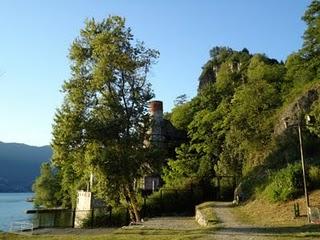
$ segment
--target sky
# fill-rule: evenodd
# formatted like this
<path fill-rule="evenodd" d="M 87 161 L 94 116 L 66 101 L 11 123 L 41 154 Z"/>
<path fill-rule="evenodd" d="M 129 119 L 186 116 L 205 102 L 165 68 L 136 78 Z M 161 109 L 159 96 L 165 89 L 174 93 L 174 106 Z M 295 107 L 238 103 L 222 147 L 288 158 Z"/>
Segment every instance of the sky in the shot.
<path fill-rule="evenodd" d="M 237 50 L 247 49 L 252 53 L 264 53 L 269 57 L 285 61 L 287 56 L 301 47 L 303 41 L 302 37 L 306 26 L 300 18 L 312 0 L 162 0 L 16 0 L 1 0 L 0 7 L 0 142 L 16 142 L 37 146 L 50 145 L 53 120 L 57 108 L 62 104 L 63 98 L 61 87 L 64 81 L 68 80 L 70 73 L 68 54 L 71 43 L 78 35 L 86 19 L 91 18 L 98 20 L 114 15 L 125 17 L 127 26 L 131 28 L 136 39 L 145 42 L 146 46 L 160 51 L 160 57 L 148 76 L 157 99 L 164 101 L 164 111 L 170 111 L 177 96 L 184 94 L 191 98 L 196 95 L 201 68 L 209 58 L 209 50 L 216 46 L 227 46 Z"/>

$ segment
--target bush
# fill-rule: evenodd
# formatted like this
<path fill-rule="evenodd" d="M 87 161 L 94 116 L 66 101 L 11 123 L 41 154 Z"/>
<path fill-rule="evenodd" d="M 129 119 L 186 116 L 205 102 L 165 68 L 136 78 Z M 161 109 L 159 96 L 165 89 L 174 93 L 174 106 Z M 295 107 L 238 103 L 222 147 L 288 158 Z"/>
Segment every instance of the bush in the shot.
<path fill-rule="evenodd" d="M 220 194 L 219 199 L 226 201 L 230 201 L 234 200 L 234 196 L 235 182 L 233 178 L 222 178 L 220 181 Z"/>
<path fill-rule="evenodd" d="M 303 186 L 302 171 L 301 166 L 298 162 L 294 164 L 290 164 L 285 168 L 281 169 L 280 171 L 276 172 L 269 177 L 269 183 L 266 187 L 264 191 L 265 196 L 272 202 L 282 202 L 293 199 L 302 193 L 303 193 Z"/>
<path fill-rule="evenodd" d="M 163 188 L 156 192 L 146 198 L 146 204 L 143 204 L 142 212 L 142 216 L 145 217 L 176 215 L 193 215 L 194 213 L 195 205 L 199 204 L 203 199 L 203 193 L 200 188 L 196 187 L 186 189 L 173 189 Z"/>
<path fill-rule="evenodd" d="M 308 171 L 308 175 L 310 180 L 310 182 L 312 189 L 315 189 L 320 187 L 320 166 L 316 166 L 314 165 L 310 167 Z"/>

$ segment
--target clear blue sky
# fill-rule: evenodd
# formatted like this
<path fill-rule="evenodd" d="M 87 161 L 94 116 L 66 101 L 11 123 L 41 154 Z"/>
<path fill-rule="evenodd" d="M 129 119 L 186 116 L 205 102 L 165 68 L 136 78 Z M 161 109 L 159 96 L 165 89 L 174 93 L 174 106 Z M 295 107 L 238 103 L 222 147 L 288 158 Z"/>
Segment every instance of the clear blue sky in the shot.
<path fill-rule="evenodd" d="M 60 91 L 63 81 L 68 79 L 70 73 L 69 69 L 68 50 L 71 43 L 78 35 L 79 31 L 84 25 L 85 19 L 93 17 L 99 20 L 110 15 L 119 15 L 125 17 L 136 38 L 144 41 L 148 47 L 159 49 L 161 55 L 157 64 L 153 67 L 150 78 L 157 99 L 164 101 L 164 110 L 169 112 L 172 107 L 174 99 L 184 93 L 191 97 L 195 96 L 201 68 L 208 59 L 208 51 L 215 46 L 227 46 L 239 50 L 245 47 L 252 53 L 264 53 L 279 60 L 285 60 L 288 55 L 301 47 L 305 25 L 300 19 L 311 0 L 143 0 L 25 0 L 2 0 L 0 7 L 0 111 L 0 142 L 17 142 L 40 146 L 50 144 L 53 119 L 56 109 L 62 102 L 63 96 Z"/>

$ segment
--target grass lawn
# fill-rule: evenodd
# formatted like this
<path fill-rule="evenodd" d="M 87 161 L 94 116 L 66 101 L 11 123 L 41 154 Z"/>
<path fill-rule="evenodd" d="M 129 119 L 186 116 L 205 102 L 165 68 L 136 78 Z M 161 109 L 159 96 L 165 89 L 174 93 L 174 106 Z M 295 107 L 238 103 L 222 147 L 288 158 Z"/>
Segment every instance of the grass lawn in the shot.
<path fill-rule="evenodd" d="M 194 239 L 207 239 L 208 235 L 214 233 L 214 228 L 203 228 L 191 230 L 180 230 L 152 229 L 145 229 L 118 229 L 111 231 L 108 233 L 104 233 L 76 235 L 32 235 L 34 236 L 12 234 L 4 233 L 0 233 L 0 239 L 7 240 L 20 240 L 24 239 L 37 240 L 65 240 L 69 239 L 90 240 L 96 239 L 99 240 L 134 240 L 138 239 L 149 240 L 157 240 L 155 239 L 163 240 Z"/>
<path fill-rule="evenodd" d="M 264 228 L 269 231 L 279 234 L 279 238 L 275 237 L 274 239 L 280 239 L 280 237 L 301 238 L 310 237 L 307 239 L 320 239 L 320 225 L 316 224 L 310 224 L 307 222 L 305 202 L 304 196 L 301 198 L 283 203 L 271 203 L 264 199 L 258 199 L 248 202 L 244 205 L 233 208 L 232 211 L 239 221 L 255 226 L 258 228 Z M 310 193 L 310 206 L 320 206 L 320 190 Z M 293 207 L 294 203 L 299 203 L 301 217 L 294 218 L 293 213 Z"/>
<path fill-rule="evenodd" d="M 306 211 L 305 203 L 305 199 L 303 196 L 298 199 L 290 201 L 283 203 L 271 203 L 264 199 L 260 199 L 249 201 L 245 205 L 234 208 L 233 213 L 238 217 L 240 221 L 260 226 L 302 226 L 307 224 Z M 320 190 L 312 192 L 309 196 L 310 200 L 310 206 L 320 206 Z M 293 218 L 293 207 L 294 203 L 299 203 L 300 209 L 300 213 L 303 217 Z M 317 225 L 319 228 L 320 230 L 320 225 Z"/>

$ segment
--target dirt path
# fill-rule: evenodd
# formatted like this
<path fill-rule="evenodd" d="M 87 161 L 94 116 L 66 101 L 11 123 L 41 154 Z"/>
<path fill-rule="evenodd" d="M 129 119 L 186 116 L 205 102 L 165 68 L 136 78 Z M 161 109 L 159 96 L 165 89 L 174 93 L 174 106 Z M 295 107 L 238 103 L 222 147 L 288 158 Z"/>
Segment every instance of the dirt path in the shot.
<path fill-rule="evenodd" d="M 217 216 L 221 223 L 217 226 L 222 228 L 214 234 L 214 240 L 260 240 L 283 239 L 302 239 L 319 239 L 317 238 L 307 238 L 303 237 L 304 232 L 300 229 L 296 227 L 264 227 L 254 226 L 246 224 L 240 223 L 237 219 L 233 214 L 231 210 L 233 205 L 229 202 L 216 202 L 214 209 Z M 296 237 L 292 236 L 295 235 Z"/>
<path fill-rule="evenodd" d="M 236 220 L 234 216 L 231 211 L 232 203 L 226 202 L 216 202 L 215 205 L 215 212 L 218 218 L 221 222 L 218 226 L 222 228 L 222 229 L 217 231 L 215 235 L 215 239 L 219 240 L 236 239 L 242 240 L 257 239 L 264 239 L 252 232 L 252 226 L 247 225 L 243 224 Z"/>
<path fill-rule="evenodd" d="M 144 222 L 143 224 L 146 228 L 163 229 L 173 229 L 177 230 L 194 229 L 198 229 L 202 228 L 195 222 L 194 217 L 160 217 L 158 218 L 151 218 Z"/>

